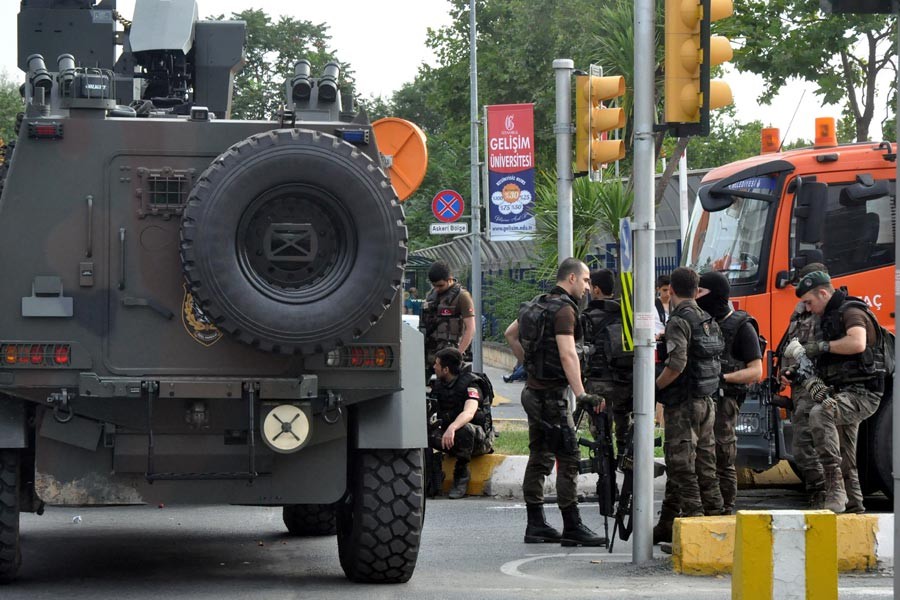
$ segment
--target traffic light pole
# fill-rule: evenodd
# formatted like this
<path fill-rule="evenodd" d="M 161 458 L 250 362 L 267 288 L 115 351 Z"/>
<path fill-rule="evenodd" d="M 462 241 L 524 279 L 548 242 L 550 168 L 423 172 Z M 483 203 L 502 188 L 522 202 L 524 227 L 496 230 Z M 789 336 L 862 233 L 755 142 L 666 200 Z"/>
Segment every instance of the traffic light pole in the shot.
<path fill-rule="evenodd" d="M 632 552 L 634 564 L 648 564 L 653 558 L 652 530 L 654 517 L 653 478 L 653 443 L 655 388 L 654 352 L 655 348 L 654 322 L 655 234 L 654 181 L 655 168 L 654 125 L 655 29 L 655 0 L 635 0 L 634 11 L 634 149 L 633 179 L 634 187 L 634 252 L 635 274 L 634 285 L 634 430 L 634 504 L 633 508 L 634 534 Z"/>
<path fill-rule="evenodd" d="M 558 238 L 558 263 L 573 255 L 574 249 L 573 243 L 572 184 L 573 180 L 572 159 L 571 85 L 571 78 L 575 63 L 570 59 L 556 59 L 552 63 L 556 78 L 556 125 L 554 129 L 556 135 L 557 149 Z"/>

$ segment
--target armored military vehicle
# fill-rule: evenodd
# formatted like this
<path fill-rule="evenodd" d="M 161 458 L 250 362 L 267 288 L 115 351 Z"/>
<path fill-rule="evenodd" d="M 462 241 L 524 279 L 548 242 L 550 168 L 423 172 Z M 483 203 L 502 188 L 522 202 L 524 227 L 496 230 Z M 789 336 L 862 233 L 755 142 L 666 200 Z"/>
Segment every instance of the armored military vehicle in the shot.
<path fill-rule="evenodd" d="M 244 22 L 200 22 L 195 0 L 137 0 L 131 23 L 119 18 L 114 0 L 21 0 L 17 64 L 27 75 L 17 141 L 9 148 L 0 203 L 0 254 L 4 261 L 0 291 L 0 579 L 11 580 L 20 564 L 19 513 L 42 512 L 44 505 L 117 505 L 143 503 L 220 503 L 283 507 L 284 523 L 293 535 L 336 534 L 341 566 L 350 579 L 363 582 L 404 582 L 414 573 L 424 512 L 421 450 L 426 444 L 422 337 L 401 321 L 400 285 L 407 256 L 405 218 L 390 176 L 389 158 L 376 147 L 376 131 L 341 84 L 339 65 L 330 62 L 316 78 L 308 61 L 300 61 L 286 83 L 285 108 L 271 121 L 229 120 L 233 76 L 243 63 Z"/>

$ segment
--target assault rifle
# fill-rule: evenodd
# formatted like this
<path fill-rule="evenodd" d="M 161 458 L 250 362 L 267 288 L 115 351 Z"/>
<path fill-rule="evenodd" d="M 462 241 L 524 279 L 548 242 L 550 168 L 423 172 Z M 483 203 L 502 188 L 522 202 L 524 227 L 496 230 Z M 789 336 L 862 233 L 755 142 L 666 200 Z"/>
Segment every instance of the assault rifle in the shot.
<path fill-rule="evenodd" d="M 588 414 L 592 420 L 594 439 L 579 438 L 578 445 L 589 448 L 589 458 L 579 460 L 579 473 L 596 473 L 598 477 L 596 490 L 599 510 L 604 519 L 605 537 L 609 540 L 607 544 L 612 553 L 612 541 L 609 537 L 608 517 L 618 517 L 616 508 L 618 492 L 615 471 L 615 461 L 609 420 L 609 416 L 604 410 L 597 414 L 592 410 L 586 410 L 579 407 L 577 411 L 576 426 L 576 432 L 584 415 Z"/>
<path fill-rule="evenodd" d="M 598 473 L 597 490 L 599 512 L 604 518 L 604 527 L 606 536 L 609 540 L 608 545 L 609 553 L 613 552 L 614 543 L 616 535 L 623 541 L 628 541 L 633 531 L 633 480 L 634 458 L 633 428 L 628 430 L 624 451 L 620 453 L 617 460 L 614 455 L 609 416 L 606 412 L 596 413 L 579 408 L 576 412 L 576 431 L 585 413 L 589 415 L 592 420 L 595 436 L 594 440 L 579 438 L 579 445 L 587 447 L 590 452 L 589 458 L 580 460 L 580 473 Z M 654 479 L 665 473 L 665 466 L 654 461 Z M 615 473 L 617 469 L 624 475 L 621 490 L 617 485 Z M 610 517 L 614 518 L 613 536 L 609 538 L 608 521 Z M 661 446 L 661 438 L 656 438 L 653 446 Z"/>

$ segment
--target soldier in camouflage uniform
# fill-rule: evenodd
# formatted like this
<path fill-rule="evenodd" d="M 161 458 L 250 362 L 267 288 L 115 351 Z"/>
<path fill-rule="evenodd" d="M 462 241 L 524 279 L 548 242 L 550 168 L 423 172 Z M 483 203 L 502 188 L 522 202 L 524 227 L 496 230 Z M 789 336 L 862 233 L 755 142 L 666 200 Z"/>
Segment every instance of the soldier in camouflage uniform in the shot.
<path fill-rule="evenodd" d="M 719 357 L 724 349 L 724 341 L 716 321 L 698 306 L 695 300 L 698 291 L 699 275 L 687 267 L 678 267 L 671 275 L 672 310 L 665 331 L 667 356 L 664 369 L 656 379 L 657 400 L 664 405 L 667 484 L 659 521 L 653 531 L 654 543 L 671 542 L 674 518 L 722 514 L 723 502 L 717 476 L 714 429 L 716 407 L 713 395 L 718 392 L 720 374 Z"/>
<path fill-rule="evenodd" d="M 437 351 L 447 347 L 454 347 L 460 350 L 466 361 L 471 360 L 470 345 L 475 335 L 475 317 L 474 304 L 470 294 L 453 277 L 446 263 L 438 261 L 431 265 L 428 275 L 432 288 L 421 308 L 420 329 L 425 337 L 426 369 L 426 383 L 433 373 L 433 365 Z"/>
<path fill-rule="evenodd" d="M 815 403 L 802 385 L 791 386 L 791 421 L 793 432 L 792 446 L 794 458 L 804 482 L 811 509 L 823 509 L 825 500 L 825 478 L 823 468 L 815 447 L 809 423 L 809 414 Z M 804 303 L 800 301 L 792 314 L 787 331 L 776 349 L 781 386 L 791 385 L 789 380 L 783 375 L 784 371 L 796 367 L 795 359 L 784 355 L 784 349 L 789 341 L 796 338 L 802 344 L 820 341 L 821 335 L 818 316 L 806 310 Z M 806 265 L 799 273 L 800 279 L 816 271 L 828 272 L 825 265 L 817 262 Z"/>
<path fill-rule="evenodd" d="M 725 275 L 717 271 L 709 271 L 700 276 L 700 292 L 697 299 L 699 307 L 715 318 L 724 336 L 725 348 L 721 358 L 721 373 L 720 389 L 716 401 L 716 417 L 714 429 L 716 446 L 717 475 L 724 505 L 722 514 L 733 514 L 737 493 L 736 457 L 737 453 L 736 425 L 739 411 L 751 384 L 759 382 L 763 374 L 761 345 L 758 326 L 754 318 L 745 311 L 734 309 L 730 301 L 730 283 Z"/>
<path fill-rule="evenodd" d="M 884 389 L 885 359 L 881 327 L 863 300 L 851 297 L 843 290 L 835 290 L 827 273 L 816 271 L 801 278 L 796 291 L 808 310 L 819 316 L 822 340 L 804 343 L 805 355 L 813 360 L 818 377 L 808 378 L 804 384 L 814 402 L 809 418 L 812 435 L 825 475 L 825 508 L 834 512 L 863 512 L 864 508 L 856 464 L 856 448 L 859 424 L 877 410 Z"/>

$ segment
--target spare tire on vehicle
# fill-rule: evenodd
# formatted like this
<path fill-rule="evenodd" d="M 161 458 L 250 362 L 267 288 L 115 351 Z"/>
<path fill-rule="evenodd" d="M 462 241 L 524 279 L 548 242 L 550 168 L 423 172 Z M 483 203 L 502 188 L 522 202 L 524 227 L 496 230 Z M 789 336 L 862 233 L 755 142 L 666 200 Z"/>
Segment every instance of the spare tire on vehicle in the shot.
<path fill-rule="evenodd" d="M 322 352 L 354 340 L 376 323 L 398 293 L 407 257 L 407 234 L 403 213 L 389 179 L 372 158 L 353 145 L 328 134 L 303 129 L 267 131 L 237 143 L 211 163 L 192 190 L 181 226 L 181 254 L 184 271 L 192 293 L 214 324 L 241 341 L 267 351 L 286 354 Z"/>

